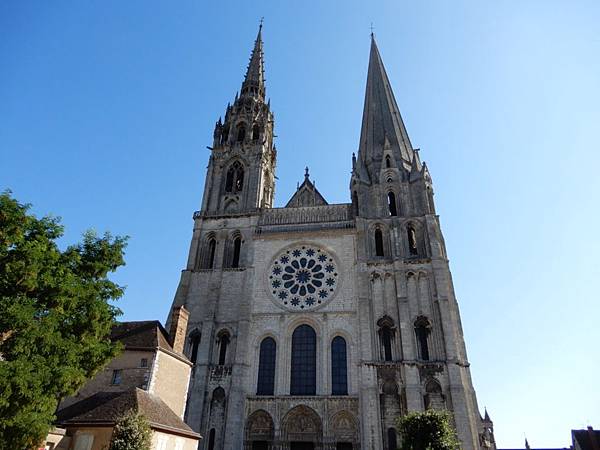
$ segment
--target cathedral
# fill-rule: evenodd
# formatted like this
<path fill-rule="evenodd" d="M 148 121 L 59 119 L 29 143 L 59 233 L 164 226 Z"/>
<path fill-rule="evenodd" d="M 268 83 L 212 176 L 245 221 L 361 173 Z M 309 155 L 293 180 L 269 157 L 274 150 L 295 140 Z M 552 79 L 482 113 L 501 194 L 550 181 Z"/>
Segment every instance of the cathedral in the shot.
<path fill-rule="evenodd" d="M 430 408 L 451 410 L 463 450 L 495 448 L 492 423 L 487 414 L 481 418 L 471 378 L 459 313 L 439 218 L 436 214 L 431 174 L 409 139 L 373 34 L 371 40 L 362 125 L 357 155 L 347 155 L 352 164 L 347 203 L 329 204 L 308 174 L 284 207 L 273 207 L 277 150 L 274 143 L 274 118 L 266 93 L 261 25 L 239 94 L 216 122 L 200 211 L 194 212 L 194 225 L 188 260 L 175 295 L 170 316 L 188 311 L 185 351 L 193 366 L 185 415 L 186 424 L 202 435 L 201 450 L 396 450 L 403 440 L 397 429 L 397 418 L 409 412 Z"/>

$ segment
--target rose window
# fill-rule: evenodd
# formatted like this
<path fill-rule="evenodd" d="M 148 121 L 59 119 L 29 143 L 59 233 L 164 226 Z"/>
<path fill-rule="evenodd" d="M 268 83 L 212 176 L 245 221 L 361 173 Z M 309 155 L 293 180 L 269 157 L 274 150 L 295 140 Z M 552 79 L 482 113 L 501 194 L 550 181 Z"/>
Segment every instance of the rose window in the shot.
<path fill-rule="evenodd" d="M 290 308 L 304 310 L 317 307 L 327 302 L 333 295 L 337 287 L 339 278 L 335 260 L 322 247 L 308 246 L 294 247 L 279 254 L 270 267 L 269 282 L 271 293 L 278 303 Z"/>

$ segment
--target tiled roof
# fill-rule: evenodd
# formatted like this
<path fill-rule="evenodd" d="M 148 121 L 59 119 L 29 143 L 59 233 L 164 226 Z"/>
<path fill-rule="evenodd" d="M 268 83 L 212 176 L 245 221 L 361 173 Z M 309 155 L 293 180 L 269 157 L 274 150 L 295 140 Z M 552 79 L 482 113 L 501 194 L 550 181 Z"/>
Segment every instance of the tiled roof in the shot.
<path fill-rule="evenodd" d="M 168 340 L 168 334 L 160 322 L 154 321 L 122 322 L 115 325 L 112 330 L 111 335 L 111 340 L 117 340 L 123 343 L 126 348 L 161 348 L 173 352 L 173 349 Z"/>
<path fill-rule="evenodd" d="M 76 425 L 99 425 L 103 424 L 112 425 L 128 411 L 136 411 L 147 418 L 150 423 L 151 427 L 199 439 L 200 435 L 196 433 L 158 397 L 138 388 L 123 392 L 100 392 L 57 412 L 57 424 L 64 427 Z"/>

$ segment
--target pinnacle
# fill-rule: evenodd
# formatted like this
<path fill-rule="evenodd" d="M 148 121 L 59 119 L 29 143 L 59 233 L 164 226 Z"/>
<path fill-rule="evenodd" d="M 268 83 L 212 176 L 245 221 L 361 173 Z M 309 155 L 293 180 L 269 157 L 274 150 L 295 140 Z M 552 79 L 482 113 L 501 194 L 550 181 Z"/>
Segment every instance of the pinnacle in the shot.
<path fill-rule="evenodd" d="M 242 93 L 246 93 L 252 87 L 257 88 L 262 93 L 264 93 L 264 68 L 263 53 L 262 30 L 262 21 L 261 21 L 258 32 L 245 76 L 245 77 L 242 87 Z"/>

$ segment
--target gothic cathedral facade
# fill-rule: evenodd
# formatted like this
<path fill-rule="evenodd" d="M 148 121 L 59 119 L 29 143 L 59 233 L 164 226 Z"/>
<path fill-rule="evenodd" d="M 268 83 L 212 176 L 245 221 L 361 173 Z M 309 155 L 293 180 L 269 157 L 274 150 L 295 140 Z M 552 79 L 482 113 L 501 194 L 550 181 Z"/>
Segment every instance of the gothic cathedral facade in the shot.
<path fill-rule="evenodd" d="M 480 416 L 470 374 L 459 313 L 440 224 L 434 208 L 432 178 L 409 140 L 374 38 L 372 36 L 359 153 L 352 156 L 349 203 L 329 205 L 306 173 L 304 181 L 285 207 L 273 207 L 277 153 L 274 143 L 274 117 L 265 93 L 262 35 L 259 30 L 242 88 L 215 127 L 201 208 L 194 216 L 194 230 L 187 263 L 171 308 L 185 307 L 189 313 L 186 352 L 194 364 L 185 421 L 204 436 L 201 450 L 395 449 L 402 443 L 395 421 L 406 412 L 431 408 L 451 409 L 463 450 L 492 448 L 491 421 Z"/>

